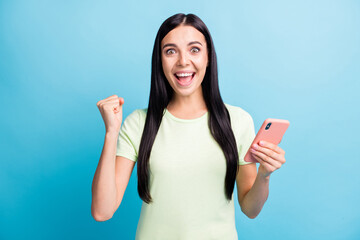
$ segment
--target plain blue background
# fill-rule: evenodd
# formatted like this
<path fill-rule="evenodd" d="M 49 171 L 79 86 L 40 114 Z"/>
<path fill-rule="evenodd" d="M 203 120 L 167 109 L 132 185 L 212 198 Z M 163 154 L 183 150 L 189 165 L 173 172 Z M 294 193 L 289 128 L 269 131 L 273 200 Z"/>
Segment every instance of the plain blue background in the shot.
<path fill-rule="evenodd" d="M 225 102 L 242 108 L 252 114 L 257 131 L 265 118 L 282 118 L 290 120 L 290 126 L 280 145 L 286 152 L 286 164 L 270 176 L 270 196 L 256 219 L 248 219 L 236 204 L 236 223 L 239 239 L 360 239 L 360 170 L 358 147 L 359 126 L 360 28 L 360 1 L 208 1 L 75 1 L 10 1 L 0 0 L 0 73 L 1 127 L 0 142 L 1 150 L 0 173 L 0 239 L 134 239 L 141 206 L 137 191 L 137 180 L 135 168 L 121 205 L 112 218 L 105 222 L 96 222 L 91 215 L 91 184 L 103 146 L 105 127 L 96 103 L 100 100 L 115 94 L 125 99 L 124 118 L 135 109 L 147 107 L 150 85 L 151 54 L 157 30 L 166 18 L 176 13 L 195 13 L 206 23 L 213 37 L 218 58 L 220 91 Z"/>

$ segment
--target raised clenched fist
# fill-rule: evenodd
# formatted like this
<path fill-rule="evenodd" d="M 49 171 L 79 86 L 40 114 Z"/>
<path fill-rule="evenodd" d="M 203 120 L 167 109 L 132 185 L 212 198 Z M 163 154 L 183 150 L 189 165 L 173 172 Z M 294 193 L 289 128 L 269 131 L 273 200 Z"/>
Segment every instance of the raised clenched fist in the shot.
<path fill-rule="evenodd" d="M 119 133 L 121 124 L 122 122 L 122 107 L 124 103 L 124 99 L 115 95 L 113 95 L 109 97 L 104 99 L 97 102 L 97 106 L 102 116 L 103 120 L 105 124 L 106 133 L 112 132 L 113 133 Z"/>

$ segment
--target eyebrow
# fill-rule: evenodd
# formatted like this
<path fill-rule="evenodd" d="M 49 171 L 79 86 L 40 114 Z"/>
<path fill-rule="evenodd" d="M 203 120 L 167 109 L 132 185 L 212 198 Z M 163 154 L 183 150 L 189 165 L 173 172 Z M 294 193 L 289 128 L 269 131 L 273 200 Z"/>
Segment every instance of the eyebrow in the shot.
<path fill-rule="evenodd" d="M 163 50 L 165 47 L 174 46 L 172 47 L 177 47 L 177 45 L 172 43 L 167 43 L 169 44 L 165 44 L 163 47 Z M 188 46 L 194 44 L 198 44 L 202 46 L 203 45 L 199 42 L 197 41 L 193 41 L 189 43 L 188 42 Z"/>

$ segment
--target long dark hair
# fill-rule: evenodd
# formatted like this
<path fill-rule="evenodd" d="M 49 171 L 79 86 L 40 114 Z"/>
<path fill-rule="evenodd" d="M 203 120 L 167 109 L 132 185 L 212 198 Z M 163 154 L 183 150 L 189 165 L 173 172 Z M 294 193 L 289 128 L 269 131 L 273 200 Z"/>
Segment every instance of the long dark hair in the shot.
<path fill-rule="evenodd" d="M 194 14 L 175 14 L 164 21 L 157 33 L 154 45 L 152 57 L 151 84 L 150 95 L 145 124 L 139 148 L 137 169 L 138 181 L 138 192 L 141 199 L 148 204 L 152 201 L 149 190 L 149 159 L 152 147 L 157 133 L 161 123 L 164 111 L 173 96 L 173 91 L 164 74 L 161 61 L 161 41 L 170 31 L 180 25 L 185 25 L 192 26 L 203 34 L 207 42 L 209 63 L 202 83 L 203 96 L 209 113 L 208 125 L 212 135 L 222 149 L 226 158 L 227 167 L 225 179 L 225 193 L 228 200 L 231 200 L 238 169 L 238 153 L 235 138 L 231 126 L 229 113 L 221 98 L 218 83 L 217 59 L 212 39 L 208 29 L 202 20 Z"/>

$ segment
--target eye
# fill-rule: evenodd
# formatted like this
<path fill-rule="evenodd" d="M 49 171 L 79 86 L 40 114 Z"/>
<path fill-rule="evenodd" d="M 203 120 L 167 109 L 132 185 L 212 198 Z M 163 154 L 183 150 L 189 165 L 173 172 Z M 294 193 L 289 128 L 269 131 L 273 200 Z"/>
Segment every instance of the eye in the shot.
<path fill-rule="evenodd" d="M 168 49 L 167 51 L 166 49 L 166 54 L 170 55 L 168 54 L 174 54 L 175 52 L 175 50 L 173 49 Z"/>
<path fill-rule="evenodd" d="M 191 52 L 196 53 L 200 51 L 201 50 L 197 47 L 193 47 L 191 50 Z"/>

